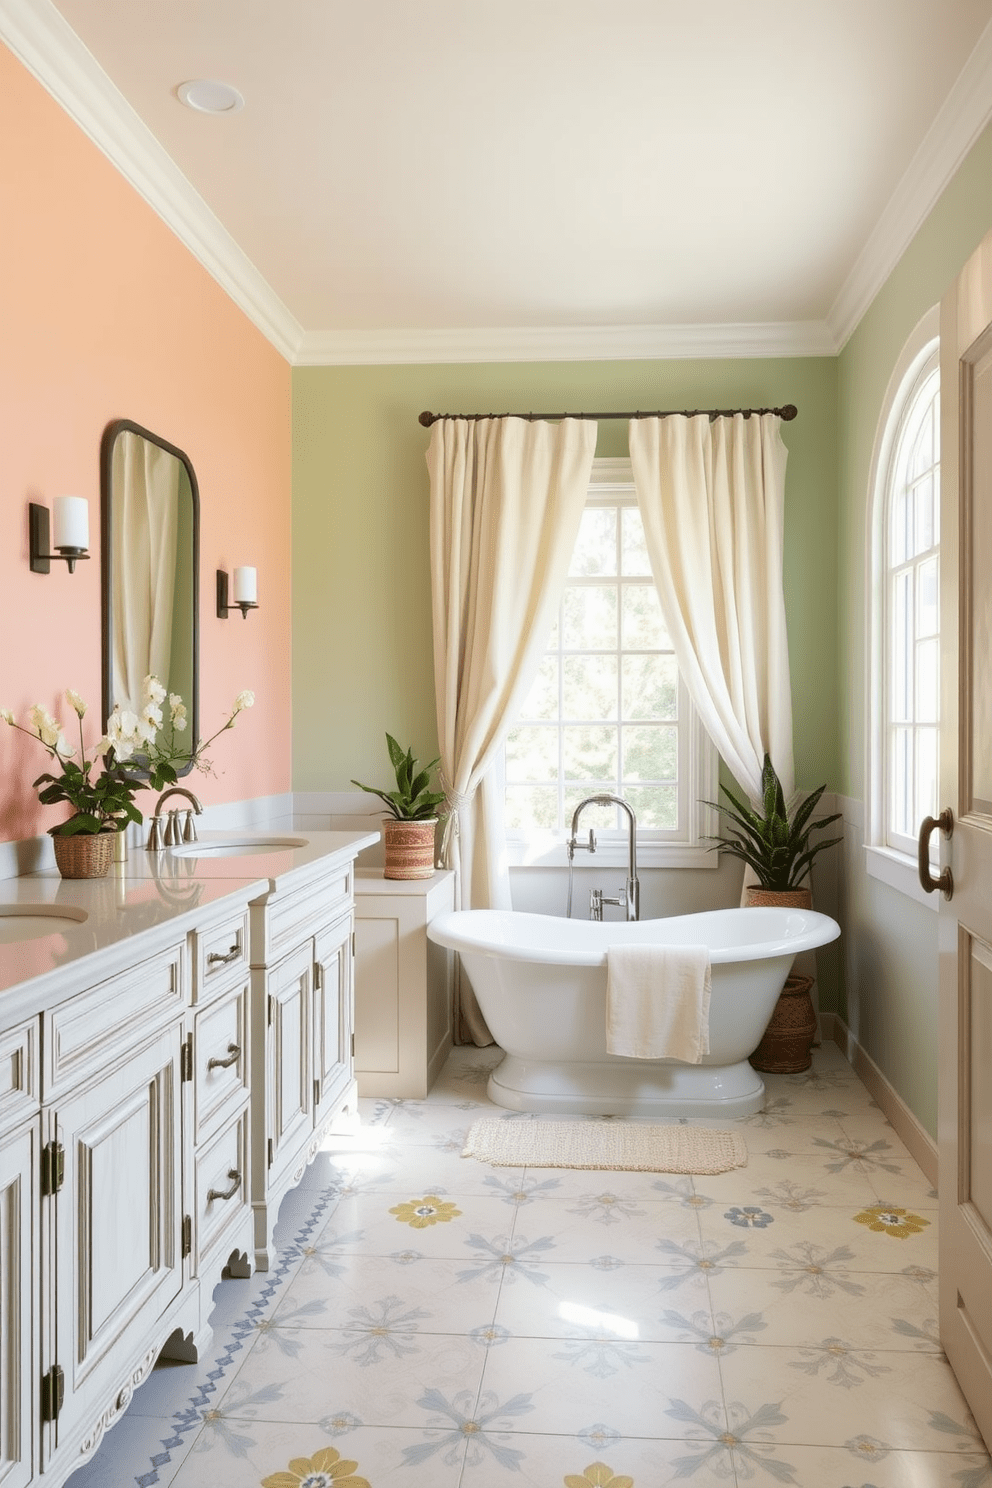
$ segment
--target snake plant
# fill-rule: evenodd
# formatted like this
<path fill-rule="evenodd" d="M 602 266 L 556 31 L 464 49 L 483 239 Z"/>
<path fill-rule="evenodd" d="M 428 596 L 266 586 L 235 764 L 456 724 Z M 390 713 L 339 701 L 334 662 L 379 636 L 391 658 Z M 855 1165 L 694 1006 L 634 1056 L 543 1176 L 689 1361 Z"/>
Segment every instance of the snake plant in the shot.
<path fill-rule="evenodd" d="M 384 791 L 352 779 L 351 783 L 365 791 L 377 795 L 386 805 L 394 819 L 406 821 L 422 821 L 436 817 L 436 809 L 445 799 L 444 793 L 431 792 L 429 788 L 431 773 L 440 761 L 436 759 L 421 770 L 410 748 L 404 751 L 394 738 L 387 733 L 386 740 L 396 779 L 396 790 Z"/>
<path fill-rule="evenodd" d="M 741 859 L 754 869 L 762 888 L 779 891 L 793 890 L 800 887 L 818 853 L 841 842 L 841 837 L 810 844 L 810 834 L 840 819 L 840 813 L 810 821 L 811 815 L 826 787 L 822 785 L 793 806 L 793 814 L 790 820 L 781 784 L 767 753 L 762 772 L 762 812 L 756 811 L 740 800 L 725 786 L 719 787 L 732 805 L 706 801 L 737 827 L 736 833 L 711 839 L 715 845 L 709 851 L 723 850 Z"/>

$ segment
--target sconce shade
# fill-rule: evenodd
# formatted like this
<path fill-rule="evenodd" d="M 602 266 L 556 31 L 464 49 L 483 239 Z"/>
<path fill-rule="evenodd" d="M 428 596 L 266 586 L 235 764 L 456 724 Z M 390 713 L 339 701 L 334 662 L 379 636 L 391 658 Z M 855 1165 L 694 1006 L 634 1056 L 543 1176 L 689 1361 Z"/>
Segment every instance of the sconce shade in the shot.
<path fill-rule="evenodd" d="M 251 604 L 257 603 L 257 570 L 253 567 L 235 567 L 233 571 L 233 600 L 236 605 L 244 603 Z"/>
<path fill-rule="evenodd" d="M 68 548 L 84 551 L 89 547 L 88 503 L 84 498 L 71 496 L 54 497 L 53 506 L 53 546 L 58 549 Z"/>

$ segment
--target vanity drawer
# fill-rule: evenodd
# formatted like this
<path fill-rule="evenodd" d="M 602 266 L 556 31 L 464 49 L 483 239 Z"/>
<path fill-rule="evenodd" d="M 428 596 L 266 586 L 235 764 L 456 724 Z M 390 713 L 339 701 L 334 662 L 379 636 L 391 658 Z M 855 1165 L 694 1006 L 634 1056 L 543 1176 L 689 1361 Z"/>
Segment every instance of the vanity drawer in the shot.
<path fill-rule="evenodd" d="M 0 1034 L 0 1133 L 10 1130 L 23 1120 L 36 1114 L 39 1108 L 39 1020 L 35 1018 Z"/>
<path fill-rule="evenodd" d="M 245 906 L 212 927 L 196 933 L 194 940 L 194 1002 L 201 1003 L 247 977 L 249 962 L 249 909 Z"/>
<path fill-rule="evenodd" d="M 246 1106 L 221 1132 L 196 1154 L 194 1171 L 195 1267 L 198 1271 L 211 1252 L 224 1243 L 225 1237 L 245 1216 L 250 1207 L 249 1176 L 249 1112 Z"/>
<path fill-rule="evenodd" d="M 193 1020 L 193 1119 L 194 1141 L 198 1143 L 228 1105 L 241 1100 L 248 1092 L 250 1008 L 250 976 L 246 972 L 241 985 L 197 1010 Z"/>
<path fill-rule="evenodd" d="M 349 862 L 334 873 L 289 892 L 269 899 L 266 907 L 256 905 L 254 927 L 257 942 L 253 945 L 252 960 L 253 965 L 272 965 L 306 938 L 350 910 L 353 902 L 353 864 Z"/>
<path fill-rule="evenodd" d="M 44 1102 L 50 1101 L 65 1088 L 100 1073 L 126 1056 L 129 1046 L 143 1041 L 159 1026 L 180 1015 L 184 1005 L 187 974 L 187 949 L 185 940 L 72 997 L 44 1014 L 42 1074 Z"/>

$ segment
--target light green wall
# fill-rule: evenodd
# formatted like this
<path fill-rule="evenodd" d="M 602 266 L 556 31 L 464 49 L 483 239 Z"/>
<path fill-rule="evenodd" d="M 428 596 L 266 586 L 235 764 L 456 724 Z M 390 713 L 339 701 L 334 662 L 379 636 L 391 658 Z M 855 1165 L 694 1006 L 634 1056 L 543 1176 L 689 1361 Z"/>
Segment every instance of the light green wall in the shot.
<path fill-rule="evenodd" d="M 908 336 L 929 307 L 936 303 L 992 223 L 992 126 L 980 138 L 904 254 L 839 358 L 839 622 L 838 645 L 841 792 L 863 803 L 867 752 L 865 735 L 866 561 L 869 468 L 882 404 L 889 379 Z M 938 1013 L 937 1008 L 937 914 L 865 874 L 865 857 L 860 833 L 848 831 L 840 912 L 844 930 L 845 988 L 841 988 L 840 1011 L 858 1039 L 930 1134 L 936 1134 Z"/>
<path fill-rule="evenodd" d="M 416 422 L 421 410 L 463 412 L 798 405 L 799 417 L 783 427 L 788 460 L 785 578 L 794 698 L 797 781 L 805 785 L 836 784 L 839 769 L 836 664 L 836 360 L 832 359 L 747 360 L 312 368 L 294 371 L 294 789 L 347 790 L 352 777 L 377 779 L 387 765 L 383 735 L 387 728 L 423 758 L 436 752 L 428 548 L 428 479 L 424 456 L 431 434 Z M 601 422 L 597 455 L 627 454 L 626 423 Z"/>

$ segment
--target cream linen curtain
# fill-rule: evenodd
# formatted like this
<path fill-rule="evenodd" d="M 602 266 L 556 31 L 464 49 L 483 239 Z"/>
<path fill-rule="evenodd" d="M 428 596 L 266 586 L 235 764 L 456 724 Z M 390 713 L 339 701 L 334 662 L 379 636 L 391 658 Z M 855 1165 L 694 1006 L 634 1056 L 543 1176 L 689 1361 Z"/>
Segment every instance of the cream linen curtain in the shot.
<path fill-rule="evenodd" d="M 181 464 L 171 453 L 127 430 L 115 440 L 113 458 L 113 575 L 114 701 L 140 712 L 143 680 L 150 672 L 168 685 L 171 659 L 178 517 L 178 498 Z"/>
<path fill-rule="evenodd" d="M 794 788 L 791 694 L 782 577 L 785 467 L 788 453 L 781 439 L 779 416 L 771 414 L 715 418 L 703 415 L 632 419 L 629 432 L 630 455 L 652 571 L 679 668 L 704 727 L 730 770 L 755 802 L 761 799 L 760 779 L 764 753 L 768 751 L 788 799 Z"/>
<path fill-rule="evenodd" d="M 431 553 L 435 674 L 442 781 L 452 813 L 445 841 L 445 864 L 458 871 L 456 907 L 510 907 L 497 753 L 532 683 L 553 624 L 577 536 L 591 473 L 597 430 L 595 422 L 570 419 L 554 424 L 509 417 L 483 420 L 443 419 L 434 424 L 427 458 L 431 487 Z M 461 1010 L 464 1029 L 478 1045 L 492 1042 L 466 978 L 462 978 Z"/>

